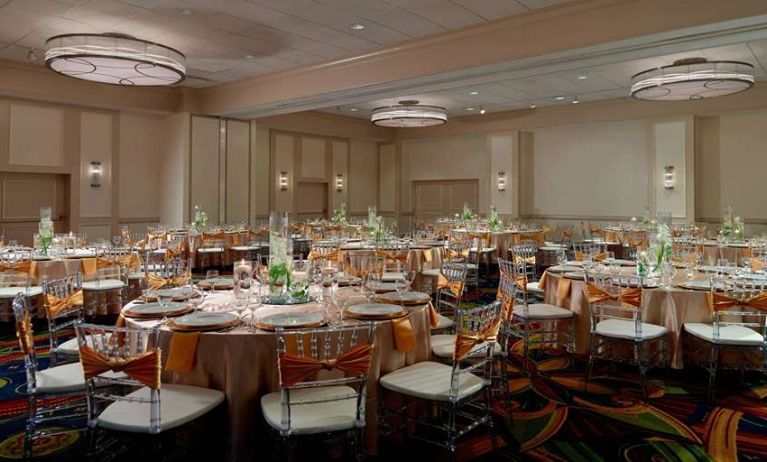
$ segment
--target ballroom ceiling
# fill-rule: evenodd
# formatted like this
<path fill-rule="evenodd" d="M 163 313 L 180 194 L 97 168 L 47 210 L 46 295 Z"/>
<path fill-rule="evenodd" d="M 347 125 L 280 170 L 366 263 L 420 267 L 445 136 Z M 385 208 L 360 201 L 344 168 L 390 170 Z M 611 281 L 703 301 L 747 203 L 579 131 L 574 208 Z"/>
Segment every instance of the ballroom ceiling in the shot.
<path fill-rule="evenodd" d="M 359 102 L 325 108 L 321 111 L 368 119 L 373 108 L 397 104 L 399 100 L 418 100 L 423 104 L 444 106 L 451 117 L 478 115 L 481 108 L 488 113 L 528 108 L 532 104 L 538 107 L 572 104 L 576 98 L 579 103 L 584 102 L 628 97 L 631 84 L 631 76 L 641 71 L 669 64 L 678 59 L 694 57 L 702 57 L 712 60 L 730 60 L 743 61 L 753 65 L 757 80 L 764 79 L 767 74 L 767 39 L 750 42 L 630 61 L 522 78 L 500 79 L 496 81 L 468 86 L 463 86 L 432 92 L 396 95 L 390 98 Z"/>
<path fill-rule="evenodd" d="M 204 87 L 297 67 L 355 55 L 406 40 L 458 29 L 495 19 L 523 14 L 530 11 L 563 3 L 570 0 L 183 0 L 0 0 L 0 58 L 42 64 L 45 39 L 57 34 L 119 32 L 171 46 L 186 54 L 189 78 L 182 85 Z M 360 30 L 353 29 L 355 25 L 365 26 Z"/>

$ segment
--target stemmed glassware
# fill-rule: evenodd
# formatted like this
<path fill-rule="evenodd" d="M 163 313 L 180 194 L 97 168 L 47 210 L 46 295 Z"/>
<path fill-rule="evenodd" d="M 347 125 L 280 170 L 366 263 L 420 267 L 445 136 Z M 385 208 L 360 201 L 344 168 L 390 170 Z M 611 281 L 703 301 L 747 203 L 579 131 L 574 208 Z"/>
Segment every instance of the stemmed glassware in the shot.
<path fill-rule="evenodd" d="M 210 290 L 215 290 L 216 286 L 217 286 L 219 281 L 220 275 L 218 270 L 207 270 L 206 273 L 205 282 L 210 285 Z"/>

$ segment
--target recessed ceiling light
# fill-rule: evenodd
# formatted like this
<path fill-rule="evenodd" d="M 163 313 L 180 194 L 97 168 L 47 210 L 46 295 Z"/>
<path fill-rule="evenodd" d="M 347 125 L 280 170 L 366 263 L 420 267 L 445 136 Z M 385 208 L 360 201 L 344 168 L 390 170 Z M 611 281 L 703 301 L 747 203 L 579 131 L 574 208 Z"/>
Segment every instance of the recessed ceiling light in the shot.
<path fill-rule="evenodd" d="M 588 79 L 588 76 L 586 75 L 580 75 L 576 78 L 579 80 L 584 80 Z"/>
<path fill-rule="evenodd" d="M 556 95 L 555 100 L 560 101 L 564 100 L 564 96 L 557 96 Z"/>
<path fill-rule="evenodd" d="M 479 113 L 482 115 L 484 115 L 486 112 L 487 111 L 483 108 L 480 108 Z"/>
<path fill-rule="evenodd" d="M 246 54 L 245 57 L 246 59 L 251 60 L 249 59 L 254 59 L 254 56 L 249 54 Z"/>
<path fill-rule="evenodd" d="M 477 95 L 480 93 L 477 91 L 472 91 L 468 93 L 470 94 L 469 95 L 475 96 L 473 95 Z"/>
<path fill-rule="evenodd" d="M 355 107 L 353 107 L 349 109 L 351 112 L 357 112 L 359 109 Z"/>
<path fill-rule="evenodd" d="M 529 104 L 529 108 L 532 109 L 536 108 L 536 104 L 533 102 L 532 102 Z"/>
<path fill-rule="evenodd" d="M 185 7 L 184 8 L 180 8 L 178 9 L 179 13 L 183 15 L 184 16 L 189 16 L 193 14 L 193 10 L 191 8 Z"/>
<path fill-rule="evenodd" d="M 355 24 L 352 24 L 348 27 L 352 30 L 357 31 L 365 29 L 365 25 L 358 23 L 353 23 Z"/>
<path fill-rule="evenodd" d="M 572 104 L 578 104 L 579 102 L 577 95 L 576 98 L 575 96 L 572 102 Z"/>
<path fill-rule="evenodd" d="M 473 111 L 476 109 L 473 107 L 467 107 L 466 110 L 469 111 Z"/>

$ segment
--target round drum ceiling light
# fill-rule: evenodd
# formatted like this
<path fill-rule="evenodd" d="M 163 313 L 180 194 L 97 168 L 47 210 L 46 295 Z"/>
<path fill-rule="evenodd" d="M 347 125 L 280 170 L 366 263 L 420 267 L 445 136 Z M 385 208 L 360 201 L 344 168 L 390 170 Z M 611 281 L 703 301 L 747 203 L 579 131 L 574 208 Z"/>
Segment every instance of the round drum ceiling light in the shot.
<path fill-rule="evenodd" d="M 171 85 L 182 81 L 186 76 L 185 56 L 173 48 L 121 34 L 67 34 L 52 37 L 46 41 L 45 63 L 48 68 L 58 73 L 75 78 L 117 85 L 154 86 Z"/>
<path fill-rule="evenodd" d="M 438 106 L 420 105 L 418 100 L 406 100 L 400 101 L 398 105 L 378 108 L 373 110 L 371 118 L 372 123 L 379 126 L 400 128 L 419 127 L 426 127 L 444 124 L 447 120 L 447 116 L 446 109 Z"/>
<path fill-rule="evenodd" d="M 676 61 L 671 65 L 640 72 L 632 77 L 631 96 L 639 99 L 661 101 L 695 100 L 722 96 L 737 93 L 751 88 L 754 83 L 753 66 L 749 63 L 733 61 L 708 61 L 703 58 L 690 58 Z"/>

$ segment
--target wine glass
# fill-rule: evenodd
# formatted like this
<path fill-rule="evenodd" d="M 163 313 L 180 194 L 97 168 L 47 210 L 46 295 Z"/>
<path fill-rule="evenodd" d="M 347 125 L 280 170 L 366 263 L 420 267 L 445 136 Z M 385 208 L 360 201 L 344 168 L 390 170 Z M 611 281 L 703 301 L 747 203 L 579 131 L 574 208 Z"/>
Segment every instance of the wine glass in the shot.
<path fill-rule="evenodd" d="M 371 303 L 376 292 L 376 288 L 380 286 L 380 275 L 375 271 L 368 271 L 367 275 L 364 282 L 361 287 L 361 292 L 365 297 L 368 303 Z"/>
<path fill-rule="evenodd" d="M 567 257 L 567 253 L 564 248 L 561 248 L 556 251 L 556 258 L 559 265 L 562 266 L 566 264 L 568 260 Z"/>
<path fill-rule="evenodd" d="M 122 239 L 123 238 L 119 235 L 116 235 L 112 236 L 112 241 L 114 245 L 113 246 L 114 248 L 118 248 Z"/>
<path fill-rule="evenodd" d="M 207 270 L 205 278 L 206 285 L 208 285 L 211 290 L 215 290 L 216 286 L 217 286 L 219 281 L 220 275 L 218 270 Z"/>
<path fill-rule="evenodd" d="M 190 295 L 189 302 L 194 309 L 194 313 L 200 310 L 205 298 L 205 291 L 201 289 L 198 285 L 190 283 L 190 287 L 191 291 Z"/>
<path fill-rule="evenodd" d="M 167 317 L 169 306 L 173 299 L 173 291 L 169 288 L 166 287 L 155 292 L 156 298 L 162 309 L 163 319 L 162 324 L 168 323 L 168 317 Z"/>

